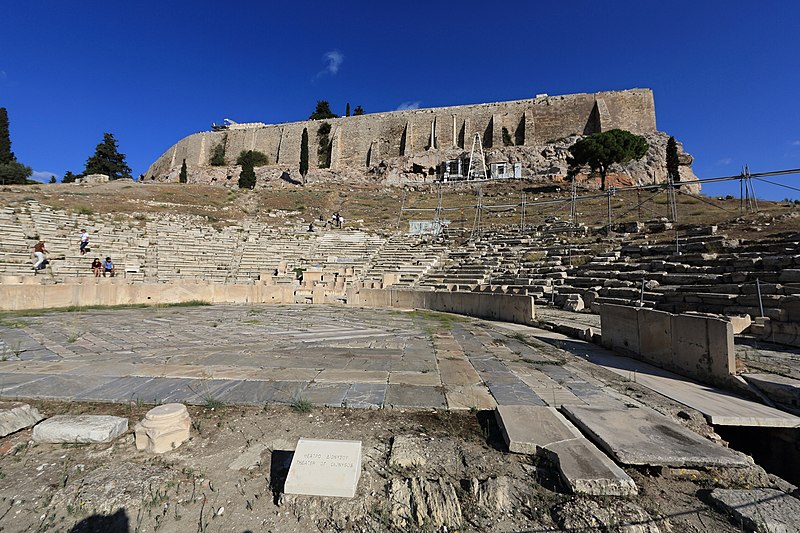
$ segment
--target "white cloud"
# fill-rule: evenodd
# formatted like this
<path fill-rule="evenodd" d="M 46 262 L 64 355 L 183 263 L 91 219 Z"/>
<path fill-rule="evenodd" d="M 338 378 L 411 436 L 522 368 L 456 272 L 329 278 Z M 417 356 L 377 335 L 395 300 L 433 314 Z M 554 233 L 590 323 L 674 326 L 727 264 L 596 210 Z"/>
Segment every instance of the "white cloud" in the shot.
<path fill-rule="evenodd" d="M 33 171 L 33 172 L 29 179 L 40 182 L 45 183 L 49 183 L 51 177 L 56 177 L 58 180 L 58 175 L 54 173 L 46 171 Z"/>
<path fill-rule="evenodd" d="M 5 80 L 9 77 L 8 76 L 5 70 L 0 70 L 0 80 Z"/>
<path fill-rule="evenodd" d="M 717 161 L 717 165 L 726 166 L 731 164 L 732 160 L 731 158 L 723 158 Z"/>
<path fill-rule="evenodd" d="M 324 70 L 320 71 L 317 76 L 320 76 L 326 74 L 334 75 L 338 73 L 340 67 L 344 60 L 344 54 L 336 50 L 326 52 L 323 56 L 323 59 L 327 64 Z"/>
<path fill-rule="evenodd" d="M 800 146 L 800 140 L 793 140 L 795 141 L 790 141 L 790 145 L 795 146 Z"/>
<path fill-rule="evenodd" d="M 418 109 L 421 103 L 421 101 L 407 101 L 402 103 L 395 109 L 398 111 L 409 110 L 413 110 Z"/>

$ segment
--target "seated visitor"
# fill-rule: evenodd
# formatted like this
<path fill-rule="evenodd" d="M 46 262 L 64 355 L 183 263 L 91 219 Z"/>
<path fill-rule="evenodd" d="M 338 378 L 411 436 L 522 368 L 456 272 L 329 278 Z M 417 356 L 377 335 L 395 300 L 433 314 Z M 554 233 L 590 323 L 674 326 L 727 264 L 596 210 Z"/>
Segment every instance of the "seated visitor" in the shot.
<path fill-rule="evenodd" d="M 99 258 L 95 258 L 92 263 L 91 265 L 92 273 L 93 271 L 95 277 L 100 277 L 101 273 L 102 264 Z"/>
<path fill-rule="evenodd" d="M 105 261 L 103 263 L 103 277 L 105 277 L 108 272 L 111 278 L 115 276 L 115 270 L 114 265 L 110 257 L 106 257 Z"/>

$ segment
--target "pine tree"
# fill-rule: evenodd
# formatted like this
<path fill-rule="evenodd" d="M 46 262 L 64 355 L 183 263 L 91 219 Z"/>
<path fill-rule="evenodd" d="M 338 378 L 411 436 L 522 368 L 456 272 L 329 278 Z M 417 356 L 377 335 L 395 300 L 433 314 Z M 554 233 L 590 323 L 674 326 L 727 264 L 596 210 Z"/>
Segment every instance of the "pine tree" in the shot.
<path fill-rule="evenodd" d="M 365 114 L 364 110 L 361 105 L 358 105 L 354 110 L 353 114 L 354 116 L 363 115 Z"/>
<path fill-rule="evenodd" d="M 50 184 L 53 184 L 57 182 L 57 180 L 55 176 L 51 176 L 50 180 L 49 181 Z"/>
<path fill-rule="evenodd" d="M 649 146 L 645 138 L 624 130 L 613 129 L 604 132 L 592 134 L 578 141 L 569 148 L 570 155 L 567 160 L 571 170 L 575 176 L 579 167 L 588 164 L 593 171 L 599 171 L 601 179 L 601 189 L 605 191 L 607 172 L 612 164 L 621 164 L 640 159 L 647 153 Z"/>
<path fill-rule="evenodd" d="M 310 115 L 309 120 L 321 120 L 333 118 L 338 118 L 338 116 L 331 111 L 329 102 L 324 100 L 320 100 L 322 101 L 317 101 L 316 110 Z"/>
<path fill-rule="evenodd" d="M 179 183 L 183 184 L 187 183 L 188 179 L 188 174 L 187 170 L 186 161 L 184 158 L 182 164 L 180 171 L 179 178 Z"/>
<path fill-rule="evenodd" d="M 302 133 L 301 142 L 299 169 L 300 174 L 302 175 L 304 179 L 308 172 L 309 168 L 309 147 L 308 145 L 309 141 L 308 132 L 307 128 L 304 128 Z"/>
<path fill-rule="evenodd" d="M 117 143 L 112 133 L 104 133 L 103 140 L 96 148 L 95 154 L 88 158 L 85 166 L 84 175 L 95 174 L 103 174 L 108 175 L 110 180 L 125 179 L 132 179 L 131 170 L 125 162 L 125 155 L 118 151 Z"/>
<path fill-rule="evenodd" d="M 348 117 L 350 116 L 350 104 L 349 101 L 346 105 L 346 112 L 345 116 Z"/>
<path fill-rule="evenodd" d="M 677 145 L 675 138 L 671 136 L 668 141 L 666 149 L 666 165 L 668 178 L 671 178 L 673 183 L 680 181 L 679 166 L 679 161 Z"/>
<path fill-rule="evenodd" d="M 9 129 L 9 123 L 7 111 L 6 107 L 0 107 L 0 164 L 7 164 L 15 161 L 15 157 L 11 149 L 11 145 Z"/>
<path fill-rule="evenodd" d="M 210 166 L 225 166 L 225 151 L 227 140 L 227 133 L 223 137 L 222 141 L 213 148 L 210 160 Z"/>
<path fill-rule="evenodd" d="M 76 176 L 70 171 L 66 171 L 62 179 L 62 183 L 74 183 L 76 180 L 77 176 Z"/>
<path fill-rule="evenodd" d="M 242 168 L 238 182 L 239 189 L 246 189 L 244 188 L 254 189 L 256 184 L 256 177 L 253 164 L 251 160 L 247 159 L 242 163 Z"/>

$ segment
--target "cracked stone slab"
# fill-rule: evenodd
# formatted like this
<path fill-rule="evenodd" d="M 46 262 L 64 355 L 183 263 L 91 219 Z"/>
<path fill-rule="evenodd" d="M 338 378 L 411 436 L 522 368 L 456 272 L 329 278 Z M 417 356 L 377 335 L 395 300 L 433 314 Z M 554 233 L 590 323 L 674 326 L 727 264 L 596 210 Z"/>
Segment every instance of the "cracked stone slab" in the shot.
<path fill-rule="evenodd" d="M 513 382 L 494 383 L 490 381 L 486 383 L 490 391 L 499 405 L 532 405 L 543 406 L 547 404 L 523 382 L 517 378 Z"/>
<path fill-rule="evenodd" d="M 352 408 L 376 409 L 383 407 L 387 391 L 387 384 L 357 383 L 352 384 L 347 392 L 344 402 L 344 406 Z"/>
<path fill-rule="evenodd" d="M 578 429 L 552 407 L 526 406 L 501 406 L 495 410 L 495 417 L 510 451 L 514 453 L 522 453 L 542 457 L 554 465 L 564 483 L 571 492 L 578 494 L 613 496 L 628 496 L 637 494 L 638 490 L 634 482 L 624 471 L 583 436 Z"/>
<path fill-rule="evenodd" d="M 441 387 L 422 386 L 401 384 L 389 384 L 384 402 L 386 406 L 397 407 L 408 407 L 431 408 L 443 409 L 446 407 L 444 394 Z"/>
<path fill-rule="evenodd" d="M 320 405 L 328 407 L 340 407 L 344 404 L 347 393 L 351 385 L 348 383 L 320 383 L 314 382 L 301 392 L 301 398 L 311 402 L 315 405 Z"/>
<path fill-rule="evenodd" d="M 718 466 L 725 467 L 747 467 L 752 461 L 745 455 L 709 441 L 649 408 L 615 408 L 571 405 L 561 407 L 566 416 L 604 450 L 622 464 L 637 465 L 688 467 Z"/>
<path fill-rule="evenodd" d="M 709 495 L 710 500 L 739 520 L 747 529 L 761 533 L 789 533 L 800 531 L 800 500 L 778 490 L 761 488 L 749 490 L 713 489 Z"/>
<path fill-rule="evenodd" d="M 242 381 L 224 391 L 219 397 L 222 402 L 229 403 L 262 404 L 272 403 L 291 404 L 302 396 L 308 384 L 307 382 L 287 381 L 262 381 L 252 382 Z"/>
<path fill-rule="evenodd" d="M 485 410 L 494 409 L 498 404 L 485 385 L 480 384 L 478 385 L 467 385 L 461 386 L 445 387 L 445 396 L 449 410 L 471 410 L 475 409 L 480 410 Z"/>

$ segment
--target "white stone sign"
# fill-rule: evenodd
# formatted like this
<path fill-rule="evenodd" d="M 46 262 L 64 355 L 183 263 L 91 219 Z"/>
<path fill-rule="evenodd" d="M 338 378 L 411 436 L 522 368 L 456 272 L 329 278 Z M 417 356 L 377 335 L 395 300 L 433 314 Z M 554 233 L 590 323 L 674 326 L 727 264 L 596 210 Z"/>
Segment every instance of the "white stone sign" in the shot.
<path fill-rule="evenodd" d="M 361 471 L 361 441 L 349 441 L 300 438 L 298 442 L 284 486 L 284 493 L 291 494 L 316 495 L 354 498 Z"/>

